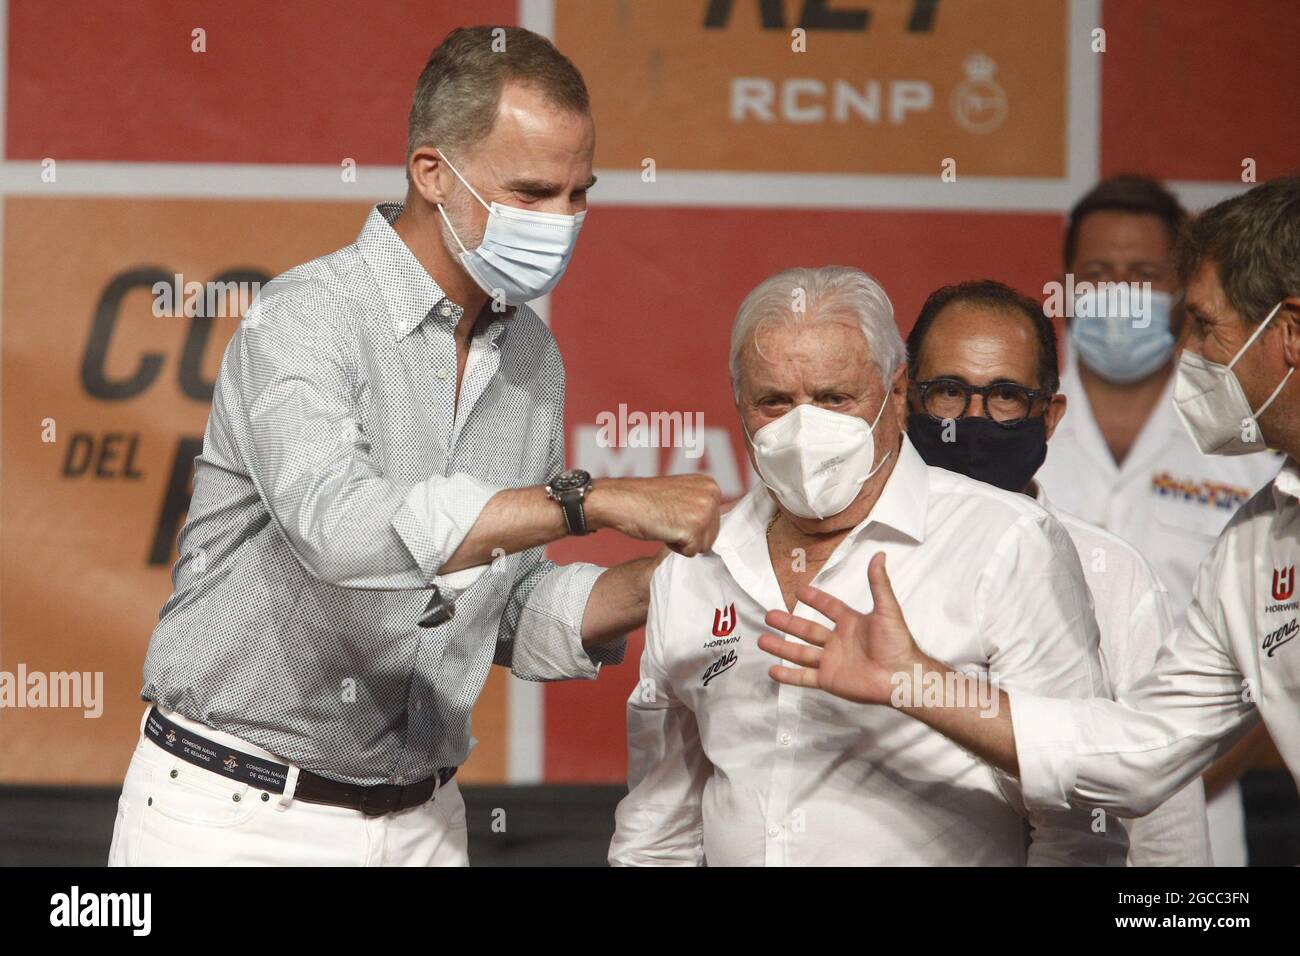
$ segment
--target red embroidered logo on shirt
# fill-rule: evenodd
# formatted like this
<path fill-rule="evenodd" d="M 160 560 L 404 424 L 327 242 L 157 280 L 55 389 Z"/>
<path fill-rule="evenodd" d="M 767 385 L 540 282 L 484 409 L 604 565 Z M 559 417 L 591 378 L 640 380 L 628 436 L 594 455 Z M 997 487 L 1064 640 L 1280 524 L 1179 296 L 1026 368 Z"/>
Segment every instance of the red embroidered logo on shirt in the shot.
<path fill-rule="evenodd" d="M 1272 579 L 1272 596 L 1274 600 L 1281 601 L 1289 599 L 1294 593 L 1295 577 L 1295 569 L 1293 565 L 1286 568 L 1274 569 Z"/>
<path fill-rule="evenodd" d="M 715 610 L 712 632 L 715 637 L 726 637 L 730 635 L 736 626 L 736 615 L 734 602 L 725 608 Z"/>

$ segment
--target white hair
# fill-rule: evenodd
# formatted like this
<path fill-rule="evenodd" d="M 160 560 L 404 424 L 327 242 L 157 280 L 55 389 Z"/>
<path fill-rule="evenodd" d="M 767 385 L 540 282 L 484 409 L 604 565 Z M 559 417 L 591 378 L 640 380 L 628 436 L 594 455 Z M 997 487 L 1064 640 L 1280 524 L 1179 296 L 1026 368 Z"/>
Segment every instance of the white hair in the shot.
<path fill-rule="evenodd" d="M 887 389 L 896 370 L 906 359 L 905 347 L 894 320 L 893 307 L 883 288 L 870 276 L 858 269 L 845 266 L 826 266 L 818 268 L 791 268 L 767 278 L 749 293 L 739 307 L 731 333 L 729 366 L 735 395 L 739 397 L 741 352 L 755 336 L 759 325 L 766 320 L 791 321 L 833 320 L 855 322 L 862 332 L 871 356 Z"/>

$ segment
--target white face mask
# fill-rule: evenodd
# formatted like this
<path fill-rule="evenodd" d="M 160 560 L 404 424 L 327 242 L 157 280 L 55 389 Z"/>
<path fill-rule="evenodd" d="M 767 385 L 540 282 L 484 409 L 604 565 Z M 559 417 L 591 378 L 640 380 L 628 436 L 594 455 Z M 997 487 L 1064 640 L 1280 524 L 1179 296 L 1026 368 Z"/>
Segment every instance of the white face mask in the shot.
<path fill-rule="evenodd" d="M 874 429 L 883 413 L 887 398 L 871 426 L 857 416 L 830 411 L 812 404 L 802 404 L 757 430 L 751 438 L 757 469 L 764 483 L 790 512 L 801 517 L 819 520 L 837 514 L 847 508 L 856 497 L 862 485 L 874 475 L 888 458 L 888 453 L 875 468 Z"/>
<path fill-rule="evenodd" d="M 585 217 L 585 211 L 572 216 L 521 209 L 495 202 L 488 205 L 443 154 L 443 160 L 477 200 L 489 210 L 489 218 L 481 244 L 473 250 L 466 250 L 440 203 L 438 209 L 461 250 L 459 260 L 478 286 L 490 296 L 501 296 L 508 305 L 520 305 L 546 294 L 558 284 L 571 258 L 579 230 Z"/>
<path fill-rule="evenodd" d="M 1279 302 L 1251 335 L 1227 366 L 1207 360 L 1201 355 L 1185 350 L 1181 354 L 1176 374 L 1173 397 L 1175 408 L 1185 428 L 1203 454 L 1240 455 L 1267 450 L 1257 421 L 1280 393 L 1295 370 L 1291 368 L 1261 407 L 1253 412 L 1232 368 L 1278 312 L 1283 303 Z"/>

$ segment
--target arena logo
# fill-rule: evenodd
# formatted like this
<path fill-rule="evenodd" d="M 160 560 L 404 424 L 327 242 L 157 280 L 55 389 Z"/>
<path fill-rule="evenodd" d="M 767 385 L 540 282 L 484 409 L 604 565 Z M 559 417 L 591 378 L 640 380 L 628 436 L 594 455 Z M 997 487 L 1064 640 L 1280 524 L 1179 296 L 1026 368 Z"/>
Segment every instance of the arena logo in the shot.
<path fill-rule="evenodd" d="M 1300 621 L 1293 617 L 1290 621 L 1267 634 L 1263 639 L 1261 649 L 1267 652 L 1270 659 L 1280 647 L 1294 639 L 1297 633 L 1300 633 Z"/>
<path fill-rule="evenodd" d="M 81 709 L 85 718 L 96 719 L 103 714 L 103 672 L 54 672 L 28 671 L 25 663 L 19 663 L 16 673 L 0 670 L 0 709 Z"/>
<path fill-rule="evenodd" d="M 150 936 L 152 899 L 150 892 L 118 893 L 82 893 L 78 885 L 73 885 L 68 893 L 56 893 L 51 898 L 50 926 L 64 928 L 91 927 L 130 927 L 134 936 Z"/>

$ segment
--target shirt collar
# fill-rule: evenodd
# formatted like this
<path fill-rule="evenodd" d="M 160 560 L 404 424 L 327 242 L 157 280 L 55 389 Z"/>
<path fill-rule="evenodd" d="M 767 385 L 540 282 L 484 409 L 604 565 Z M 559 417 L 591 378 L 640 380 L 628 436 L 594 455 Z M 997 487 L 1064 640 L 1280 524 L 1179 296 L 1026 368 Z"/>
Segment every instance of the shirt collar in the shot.
<path fill-rule="evenodd" d="M 454 328 L 464 314 L 463 307 L 451 300 L 413 254 L 392 226 L 404 208 L 403 202 L 389 202 L 376 205 L 369 214 L 357 239 L 358 251 L 373 273 L 383 295 L 396 337 L 404 338 L 429 320 Z M 481 333 L 497 348 L 515 307 L 508 307 L 506 311 L 491 319 Z"/>
<path fill-rule="evenodd" d="M 1059 517 L 1060 513 L 1047 497 L 1041 484 L 1035 479 L 1031 479 L 1031 489 L 1032 493 L 1027 495 L 1033 500 L 1044 510 L 1055 517 Z"/>
<path fill-rule="evenodd" d="M 855 538 L 866 528 L 874 524 L 882 524 L 899 532 L 919 543 L 924 540 L 928 503 L 929 468 L 904 433 L 901 437 L 896 463 L 878 499 L 866 519 L 850 533 Z"/>
<path fill-rule="evenodd" d="M 1273 492 L 1276 504 L 1280 508 L 1288 506 L 1294 506 L 1295 499 L 1300 499 L 1300 464 L 1294 458 L 1288 457 L 1281 470 L 1274 480 L 1273 485 Z M 1289 497 L 1293 501 L 1286 501 Z"/>

